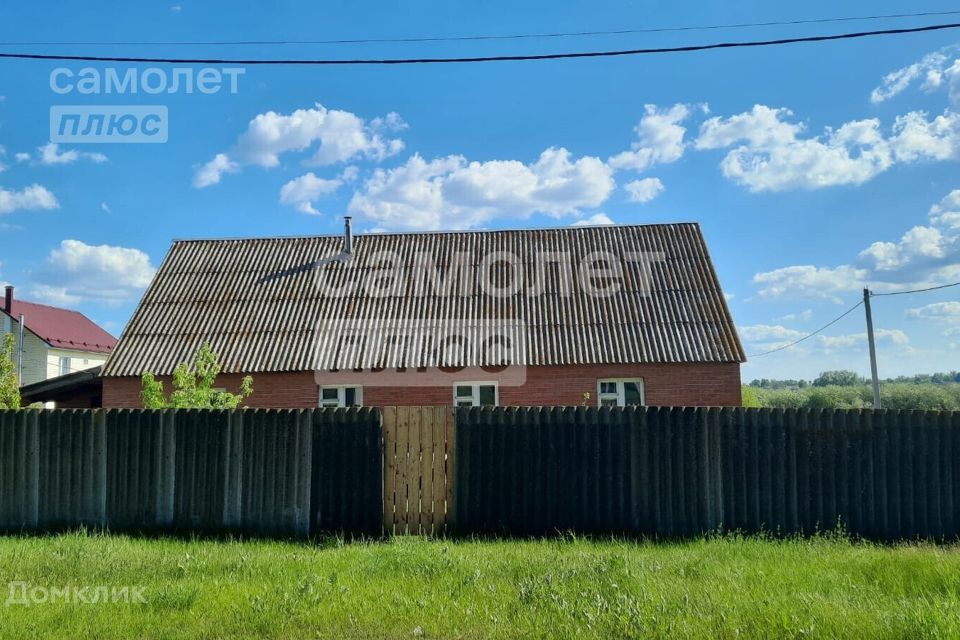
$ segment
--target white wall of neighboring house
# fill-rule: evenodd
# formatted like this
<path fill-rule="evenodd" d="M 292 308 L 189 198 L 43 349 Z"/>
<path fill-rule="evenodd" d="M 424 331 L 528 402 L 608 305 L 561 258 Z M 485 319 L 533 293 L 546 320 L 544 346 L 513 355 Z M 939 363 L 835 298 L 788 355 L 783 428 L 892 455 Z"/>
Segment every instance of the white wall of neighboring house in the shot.
<path fill-rule="evenodd" d="M 61 375 L 60 362 L 61 356 L 70 358 L 70 372 L 91 368 L 103 364 L 106 358 L 106 354 L 53 348 L 29 331 L 29 320 L 24 335 L 23 374 L 21 386 L 38 382 Z M 1 314 L 3 319 L 0 325 L 0 334 L 13 333 L 15 338 L 14 362 L 19 358 L 19 323 L 5 314 Z"/>
<path fill-rule="evenodd" d="M 46 378 L 51 378 L 95 367 L 103 364 L 106 359 L 105 354 L 53 348 L 47 348 L 47 363 Z"/>

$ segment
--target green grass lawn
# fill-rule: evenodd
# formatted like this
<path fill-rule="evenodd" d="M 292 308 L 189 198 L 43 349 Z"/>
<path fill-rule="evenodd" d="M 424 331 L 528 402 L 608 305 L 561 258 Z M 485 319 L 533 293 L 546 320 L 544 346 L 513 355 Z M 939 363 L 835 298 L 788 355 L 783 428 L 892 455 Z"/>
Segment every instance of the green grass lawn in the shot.
<path fill-rule="evenodd" d="M 849 542 L 838 537 L 781 541 L 729 537 L 670 543 L 565 538 L 531 541 L 456 541 L 397 538 L 387 542 L 320 543 L 155 539 L 75 533 L 44 537 L 0 537 L 0 603 L 7 600 L 10 582 L 26 582 L 32 587 L 143 586 L 146 603 L 44 603 L 0 605 L 0 638 L 96 638 L 129 637 L 162 638 L 267 637 L 271 638 L 364 637 L 416 638 L 621 637 L 960 637 L 960 548 L 929 545 L 880 546 Z"/>

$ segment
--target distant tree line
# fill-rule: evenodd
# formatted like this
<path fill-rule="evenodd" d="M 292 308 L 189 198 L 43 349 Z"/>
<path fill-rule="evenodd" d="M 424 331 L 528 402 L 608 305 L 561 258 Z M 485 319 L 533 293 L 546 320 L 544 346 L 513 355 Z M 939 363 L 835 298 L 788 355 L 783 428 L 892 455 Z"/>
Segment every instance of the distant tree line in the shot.
<path fill-rule="evenodd" d="M 825 371 L 810 383 L 804 380 L 782 380 L 758 379 L 743 387 L 743 405 L 750 407 L 809 408 L 871 408 L 873 404 L 871 387 L 868 380 L 852 371 Z M 960 372 L 953 371 L 948 373 L 921 374 L 881 380 L 881 401 L 883 408 L 893 409 L 960 410 Z"/>
<path fill-rule="evenodd" d="M 857 386 L 868 384 L 869 380 L 853 371 L 845 370 L 823 371 L 811 382 L 801 379 L 771 379 L 765 378 L 752 380 L 748 386 L 764 389 L 800 389 L 812 386 L 818 387 L 835 386 Z M 920 374 L 881 379 L 881 383 L 912 384 L 925 384 L 946 385 L 960 383 L 960 370 L 947 372 L 928 374 Z"/>

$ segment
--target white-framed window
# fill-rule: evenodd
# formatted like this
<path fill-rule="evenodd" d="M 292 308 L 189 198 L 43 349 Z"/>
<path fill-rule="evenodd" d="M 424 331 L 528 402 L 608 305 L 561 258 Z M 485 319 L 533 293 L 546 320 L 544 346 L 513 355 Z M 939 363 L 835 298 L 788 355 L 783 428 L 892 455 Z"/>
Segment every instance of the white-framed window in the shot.
<path fill-rule="evenodd" d="M 641 405 L 645 404 L 643 379 L 638 378 L 611 378 L 607 379 L 599 379 L 597 383 L 597 390 L 598 406 L 620 406 Z"/>
<path fill-rule="evenodd" d="M 458 382 L 453 385 L 453 396 L 454 406 L 460 407 L 481 406 L 497 406 L 499 403 L 498 384 L 495 382 L 489 382 L 482 381 L 478 382 Z"/>
<path fill-rule="evenodd" d="M 325 385 L 320 387 L 320 407 L 345 407 L 362 406 L 363 398 L 362 386 L 344 385 Z"/>
<path fill-rule="evenodd" d="M 67 356 L 59 356 L 59 375 L 68 375 L 71 371 L 71 358 Z"/>

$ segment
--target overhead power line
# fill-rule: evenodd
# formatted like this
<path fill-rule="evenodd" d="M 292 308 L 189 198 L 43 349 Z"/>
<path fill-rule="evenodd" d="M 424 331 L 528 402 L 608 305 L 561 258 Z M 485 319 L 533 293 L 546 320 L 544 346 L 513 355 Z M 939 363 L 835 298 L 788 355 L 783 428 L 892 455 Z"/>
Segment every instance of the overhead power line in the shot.
<path fill-rule="evenodd" d="M 960 23 L 950 23 L 908 28 L 889 29 L 838 34 L 749 41 L 729 42 L 681 46 L 600 51 L 540 54 L 499 55 L 464 57 L 388 58 L 346 59 L 254 59 L 232 58 L 178 58 L 156 57 L 72 55 L 3 52 L 0 59 L 19 59 L 164 64 L 222 64 L 245 65 L 383 65 L 497 62 L 613 57 L 688 52 L 725 49 L 777 46 L 781 45 L 858 39 L 871 37 L 940 31 L 960 28 Z"/>
<path fill-rule="evenodd" d="M 769 354 L 784 350 L 802 342 L 818 334 L 831 326 L 863 304 L 863 299 L 851 308 L 822 327 L 790 343 L 765 352 L 746 356 L 749 358 L 761 357 Z M 944 289 L 957 286 L 960 286 L 960 281 L 942 285 L 917 289 L 900 291 L 881 293 L 870 293 L 870 297 L 888 296 L 910 294 L 926 292 Z"/>
<path fill-rule="evenodd" d="M 787 349 L 800 343 L 820 333 L 851 313 L 863 304 L 863 300 L 857 302 L 854 306 L 835 318 L 825 325 L 814 331 L 788 344 L 757 354 L 748 355 L 747 358 L 754 358 L 763 356 Z"/>
<path fill-rule="evenodd" d="M 380 44 L 485 41 L 536 39 L 549 39 L 581 37 L 632 35 L 643 34 L 751 28 L 884 20 L 960 15 L 960 10 L 833 17 L 776 21 L 750 22 L 687 26 L 655 27 L 607 30 L 474 35 L 460 36 L 439 36 L 310 40 L 225 40 L 191 41 L 16 41 L 0 42 L 0 46 L 265 46 L 288 45 Z"/>
<path fill-rule="evenodd" d="M 948 284 L 912 290 L 900 291 L 881 293 L 871 293 L 871 297 L 888 296 L 909 294 L 925 292 L 943 289 L 958 286 L 960 286 L 960 282 L 956 282 Z"/>

